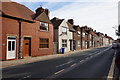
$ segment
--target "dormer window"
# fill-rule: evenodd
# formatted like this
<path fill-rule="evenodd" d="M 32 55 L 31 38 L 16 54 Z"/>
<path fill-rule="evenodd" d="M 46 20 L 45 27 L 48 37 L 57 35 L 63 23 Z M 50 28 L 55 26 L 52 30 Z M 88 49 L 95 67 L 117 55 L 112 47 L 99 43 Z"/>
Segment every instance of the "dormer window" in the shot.
<path fill-rule="evenodd" d="M 48 23 L 42 22 L 40 22 L 40 30 L 47 31 L 49 31 L 49 28 Z"/>
<path fill-rule="evenodd" d="M 63 34 L 67 34 L 67 27 L 62 27 L 62 32 Z"/>

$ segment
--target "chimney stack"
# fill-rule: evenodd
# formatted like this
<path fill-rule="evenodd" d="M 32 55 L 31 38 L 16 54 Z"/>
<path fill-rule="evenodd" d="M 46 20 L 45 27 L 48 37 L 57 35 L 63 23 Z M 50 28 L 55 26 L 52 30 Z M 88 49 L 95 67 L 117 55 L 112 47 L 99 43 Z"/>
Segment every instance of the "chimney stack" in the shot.
<path fill-rule="evenodd" d="M 74 20 L 72 19 L 68 19 L 68 22 L 73 25 L 74 25 Z"/>
<path fill-rule="evenodd" d="M 49 16 L 50 11 L 47 9 L 45 9 L 45 13 Z"/>
<path fill-rule="evenodd" d="M 49 13 L 50 13 L 48 9 L 41 8 L 43 7 L 41 6 L 34 11 L 36 11 L 36 15 L 38 15 L 42 13 L 43 12 L 45 12 L 49 17 Z"/>

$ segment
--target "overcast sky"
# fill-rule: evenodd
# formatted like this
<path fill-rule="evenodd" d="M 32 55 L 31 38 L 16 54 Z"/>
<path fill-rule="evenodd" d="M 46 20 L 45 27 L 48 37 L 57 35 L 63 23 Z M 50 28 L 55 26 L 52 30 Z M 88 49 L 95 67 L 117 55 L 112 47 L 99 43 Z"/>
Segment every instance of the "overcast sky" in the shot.
<path fill-rule="evenodd" d="M 116 25 L 118 25 L 118 1 L 120 0 L 74 0 L 74 3 L 73 0 L 29 0 L 29 3 L 28 0 L 12 0 L 18 2 L 26 6 L 32 10 L 33 11 L 41 5 L 45 8 L 48 8 L 50 11 L 50 18 L 56 17 L 60 18 L 64 19 L 63 18 L 67 20 L 68 19 L 74 19 L 76 25 L 84 26 L 87 25 L 89 27 L 93 28 L 93 29 L 98 31 L 99 32 L 103 32 L 101 33 L 107 34 L 115 39 L 118 37 L 115 34 L 115 29 L 111 28 L 114 27 Z"/>

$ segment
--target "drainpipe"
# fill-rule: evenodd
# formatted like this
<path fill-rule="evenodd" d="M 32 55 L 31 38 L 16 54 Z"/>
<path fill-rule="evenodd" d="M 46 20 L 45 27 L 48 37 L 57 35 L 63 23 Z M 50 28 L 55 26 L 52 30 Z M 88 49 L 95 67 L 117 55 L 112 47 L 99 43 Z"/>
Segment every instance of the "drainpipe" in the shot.
<path fill-rule="evenodd" d="M 23 42 L 22 37 L 22 21 L 24 20 L 20 20 L 18 21 L 19 25 L 19 42 L 18 46 L 19 44 L 18 51 L 18 59 L 22 59 L 22 40 Z"/>

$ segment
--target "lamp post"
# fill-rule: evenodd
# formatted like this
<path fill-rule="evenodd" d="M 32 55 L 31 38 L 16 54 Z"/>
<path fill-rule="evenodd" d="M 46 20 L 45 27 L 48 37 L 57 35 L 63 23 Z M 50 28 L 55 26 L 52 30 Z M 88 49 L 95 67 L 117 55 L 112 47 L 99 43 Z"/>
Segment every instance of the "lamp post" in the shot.
<path fill-rule="evenodd" d="M 111 27 L 115 29 L 115 34 L 118 36 L 120 36 L 120 31 L 119 28 L 120 30 L 120 25 L 118 26 L 118 30 L 116 24 L 115 27 Z"/>

